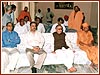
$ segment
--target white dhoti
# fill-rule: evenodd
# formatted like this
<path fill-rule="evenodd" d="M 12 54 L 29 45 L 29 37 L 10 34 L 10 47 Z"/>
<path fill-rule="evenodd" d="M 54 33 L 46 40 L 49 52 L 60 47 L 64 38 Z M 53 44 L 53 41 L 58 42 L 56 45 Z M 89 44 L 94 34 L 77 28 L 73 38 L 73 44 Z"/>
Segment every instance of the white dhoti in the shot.
<path fill-rule="evenodd" d="M 17 61 L 19 57 L 19 51 L 15 48 L 2 48 L 1 59 L 1 73 L 9 73 L 11 71 L 9 70 L 14 70 L 15 66 L 16 68 Z"/>
<path fill-rule="evenodd" d="M 60 50 L 56 50 L 57 59 L 63 62 L 64 64 L 68 69 L 72 67 L 73 62 L 74 58 L 74 54 L 72 50 L 68 49 L 58 49 Z"/>

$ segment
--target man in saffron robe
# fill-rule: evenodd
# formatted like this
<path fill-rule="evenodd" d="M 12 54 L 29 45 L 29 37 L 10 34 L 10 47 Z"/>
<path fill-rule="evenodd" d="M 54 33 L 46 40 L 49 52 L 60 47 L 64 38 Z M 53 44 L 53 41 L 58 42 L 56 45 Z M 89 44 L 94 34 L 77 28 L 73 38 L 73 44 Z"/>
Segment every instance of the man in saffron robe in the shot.
<path fill-rule="evenodd" d="M 81 26 L 83 18 L 83 16 L 82 12 L 81 12 L 79 7 L 77 6 L 74 7 L 74 12 L 73 10 L 69 16 L 68 23 L 68 28 L 70 29 L 74 29 L 78 31 L 82 30 L 81 29 Z"/>
<path fill-rule="evenodd" d="M 90 59 L 93 65 L 91 66 L 95 65 L 97 68 L 98 64 L 98 48 L 97 47 L 93 45 L 93 41 L 94 41 L 91 31 L 89 29 L 89 25 L 87 23 L 83 23 L 82 26 L 82 31 L 79 31 L 78 34 L 77 43 L 79 47 L 87 53 L 87 57 L 89 58 L 89 61 Z"/>
<path fill-rule="evenodd" d="M 21 11 L 18 18 L 17 19 L 18 23 L 20 20 L 20 19 L 24 19 L 25 16 L 28 16 L 29 18 L 30 23 L 32 20 L 29 12 L 28 11 L 28 7 L 25 7 L 24 10 Z"/>

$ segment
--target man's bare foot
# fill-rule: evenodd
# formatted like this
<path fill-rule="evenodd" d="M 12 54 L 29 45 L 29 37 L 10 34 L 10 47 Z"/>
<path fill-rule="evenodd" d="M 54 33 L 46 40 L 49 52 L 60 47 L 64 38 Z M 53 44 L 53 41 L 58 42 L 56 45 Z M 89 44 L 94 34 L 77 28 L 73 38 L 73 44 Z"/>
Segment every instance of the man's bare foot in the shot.
<path fill-rule="evenodd" d="M 98 70 L 98 64 L 94 64 L 94 68 L 95 66 Z"/>
<path fill-rule="evenodd" d="M 92 67 L 94 67 L 94 64 L 92 63 L 89 65 Z"/>
<path fill-rule="evenodd" d="M 90 66 L 94 68 L 94 67 L 98 68 L 98 64 L 91 63 Z"/>
<path fill-rule="evenodd" d="M 74 67 L 70 67 L 72 68 L 68 69 L 68 72 L 76 72 L 78 70 Z"/>

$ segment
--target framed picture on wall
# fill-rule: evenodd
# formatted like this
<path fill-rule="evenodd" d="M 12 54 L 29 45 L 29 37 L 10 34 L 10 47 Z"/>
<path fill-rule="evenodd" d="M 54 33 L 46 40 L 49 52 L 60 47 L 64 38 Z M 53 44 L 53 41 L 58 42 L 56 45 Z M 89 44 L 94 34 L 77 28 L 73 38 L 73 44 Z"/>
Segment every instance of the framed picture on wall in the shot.
<path fill-rule="evenodd" d="M 75 2 L 55 2 L 54 7 L 55 5 L 55 9 L 73 9 L 74 3 Z"/>

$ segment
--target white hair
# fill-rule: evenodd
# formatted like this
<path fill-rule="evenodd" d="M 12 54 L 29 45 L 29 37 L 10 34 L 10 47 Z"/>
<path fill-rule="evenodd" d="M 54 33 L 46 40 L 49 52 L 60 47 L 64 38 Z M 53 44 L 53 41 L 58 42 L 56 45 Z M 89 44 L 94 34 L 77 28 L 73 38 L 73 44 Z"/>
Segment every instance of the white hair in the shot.
<path fill-rule="evenodd" d="M 6 8 L 5 6 L 6 11 L 13 9 L 12 8 L 12 6 L 10 5 L 6 5 Z"/>

